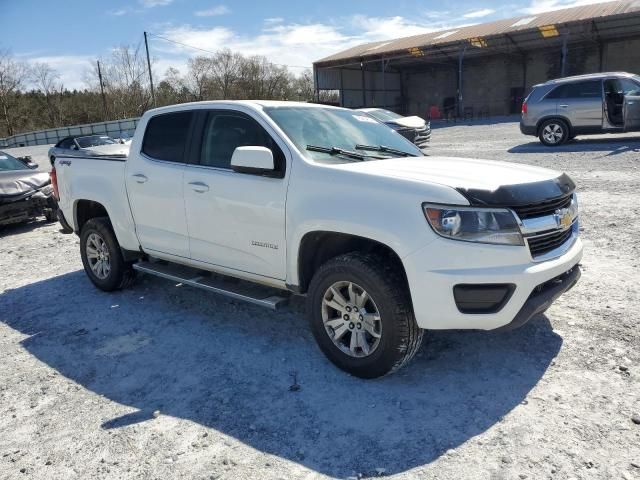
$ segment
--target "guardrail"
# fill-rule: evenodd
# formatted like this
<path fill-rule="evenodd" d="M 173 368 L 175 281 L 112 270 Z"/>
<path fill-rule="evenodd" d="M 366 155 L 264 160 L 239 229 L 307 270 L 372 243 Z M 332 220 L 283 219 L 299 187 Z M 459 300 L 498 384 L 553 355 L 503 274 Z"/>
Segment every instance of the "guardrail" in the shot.
<path fill-rule="evenodd" d="M 49 129 L 19 134 L 9 137 L 0 140 L 0 147 L 6 148 L 28 146 L 54 144 L 65 137 L 79 135 L 108 135 L 115 138 L 125 138 L 133 136 L 139 118 L 126 119 L 95 123 L 74 126 Z"/>

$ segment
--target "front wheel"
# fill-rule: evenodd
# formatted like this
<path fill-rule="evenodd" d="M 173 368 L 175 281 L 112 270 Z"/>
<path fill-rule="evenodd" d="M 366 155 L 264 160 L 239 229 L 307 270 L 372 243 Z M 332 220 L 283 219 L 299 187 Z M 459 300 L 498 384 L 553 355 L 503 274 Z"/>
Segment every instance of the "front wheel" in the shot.
<path fill-rule="evenodd" d="M 539 138 L 542 143 L 547 146 L 558 146 L 564 143 L 569 139 L 570 135 L 569 127 L 565 121 L 557 119 L 551 119 L 542 123 L 539 130 Z"/>
<path fill-rule="evenodd" d="M 130 263 L 125 262 L 119 245 L 108 218 L 104 217 L 89 219 L 82 228 L 80 236 L 80 242 L 81 256 L 85 272 L 94 285 L 104 291 L 112 291 L 123 288 L 131 284 L 135 277 L 135 272 Z"/>
<path fill-rule="evenodd" d="M 363 378 L 376 378 L 393 372 L 409 362 L 418 350 L 424 333 L 417 325 L 414 317 L 406 281 L 396 265 L 385 257 L 354 252 L 337 257 L 322 265 L 312 279 L 307 298 L 307 310 L 314 336 L 324 354 L 338 367 L 355 376 Z"/>

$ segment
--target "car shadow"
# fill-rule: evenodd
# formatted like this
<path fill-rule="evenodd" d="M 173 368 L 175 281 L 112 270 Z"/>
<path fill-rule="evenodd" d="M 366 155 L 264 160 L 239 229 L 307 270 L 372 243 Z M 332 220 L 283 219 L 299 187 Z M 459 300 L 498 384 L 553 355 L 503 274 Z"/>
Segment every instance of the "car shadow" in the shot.
<path fill-rule="evenodd" d="M 21 345 L 41 361 L 88 390 L 136 410 L 116 418 L 88 418 L 87 429 L 117 429 L 151 420 L 154 411 L 194 422 L 233 437 L 255 449 L 292 461 L 323 474 L 342 477 L 357 473 L 376 475 L 375 468 L 384 468 L 388 476 L 433 462 L 442 454 L 492 427 L 521 403 L 543 375 L 561 348 L 562 338 L 553 332 L 547 317 L 541 316 L 513 332 L 431 332 L 415 360 L 401 371 L 381 379 L 367 381 L 352 377 L 333 367 L 320 353 L 304 320 L 303 301 L 296 299 L 290 307 L 276 313 L 148 276 L 126 291 L 107 294 L 94 289 L 82 271 L 77 271 L 0 293 L 0 321 L 28 336 Z"/>
<path fill-rule="evenodd" d="M 50 225 L 55 222 L 50 222 L 44 219 L 44 217 L 38 217 L 35 219 L 29 220 L 24 222 L 1 226 L 0 224 L 0 238 L 4 237 L 8 237 L 21 234 L 26 233 L 31 231 L 45 226 Z"/>
<path fill-rule="evenodd" d="M 608 152 L 606 156 L 612 156 L 624 153 L 633 152 L 640 152 L 640 137 L 630 137 L 604 138 L 578 138 L 556 147 L 548 147 L 537 141 L 530 142 L 513 147 L 507 151 L 510 153 L 543 153 L 566 152 Z"/>

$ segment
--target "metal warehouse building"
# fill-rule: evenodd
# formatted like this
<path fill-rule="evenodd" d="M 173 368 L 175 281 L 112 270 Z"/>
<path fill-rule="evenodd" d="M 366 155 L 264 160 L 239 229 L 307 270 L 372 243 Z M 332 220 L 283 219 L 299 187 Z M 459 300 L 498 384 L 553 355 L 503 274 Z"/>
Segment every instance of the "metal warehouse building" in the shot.
<path fill-rule="evenodd" d="M 339 92 L 340 104 L 346 107 L 384 107 L 406 114 L 428 115 L 436 110 L 462 116 L 500 115 L 519 112 L 522 100 L 531 86 L 557 77 L 604 71 L 627 71 L 640 74 L 640 0 L 610 2 L 579 7 L 385 41 L 364 44 L 314 62 L 316 92 L 327 90 Z"/>

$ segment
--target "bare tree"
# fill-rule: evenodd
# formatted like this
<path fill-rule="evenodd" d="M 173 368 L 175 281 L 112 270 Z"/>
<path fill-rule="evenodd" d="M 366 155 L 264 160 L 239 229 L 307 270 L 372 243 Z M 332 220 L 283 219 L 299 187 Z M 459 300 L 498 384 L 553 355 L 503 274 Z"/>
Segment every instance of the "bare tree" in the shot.
<path fill-rule="evenodd" d="M 56 70 L 46 63 L 35 63 L 31 69 L 31 77 L 36 88 L 41 91 L 43 95 L 50 126 L 56 127 L 61 125 L 60 97 L 62 96 L 64 90 L 63 86 L 59 81 L 60 76 Z"/>
<path fill-rule="evenodd" d="M 234 90 L 237 84 L 244 59 L 241 54 L 231 52 L 228 48 L 216 53 L 212 60 L 211 69 L 211 73 L 212 79 L 222 99 L 229 99 L 234 98 Z"/>
<path fill-rule="evenodd" d="M 100 61 L 103 68 L 103 81 L 110 106 L 109 110 L 118 118 L 125 118 L 141 115 L 151 105 L 151 100 L 146 59 L 140 47 L 135 48 L 123 45 L 113 50 L 111 56 Z M 92 65 L 92 71 L 87 83 L 94 90 L 98 84 L 98 74 L 96 65 Z"/>
<path fill-rule="evenodd" d="M 10 136 L 15 134 L 14 118 L 15 114 L 13 110 L 20 90 L 23 86 L 28 77 L 29 69 L 25 63 L 15 61 L 13 57 L 8 50 L 0 50 L 0 104 L 2 108 L 2 115 L 6 128 L 7 135 Z"/>

